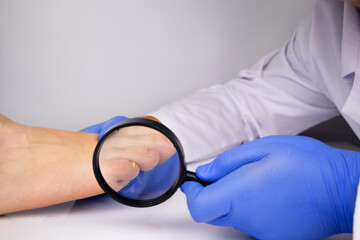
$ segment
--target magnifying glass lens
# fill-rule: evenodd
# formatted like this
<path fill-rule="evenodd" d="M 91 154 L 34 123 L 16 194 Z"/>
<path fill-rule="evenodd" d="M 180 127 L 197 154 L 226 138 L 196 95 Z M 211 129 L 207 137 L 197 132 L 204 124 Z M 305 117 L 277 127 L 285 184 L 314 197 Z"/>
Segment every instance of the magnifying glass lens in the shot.
<path fill-rule="evenodd" d="M 138 176 L 132 180 L 122 189 L 119 192 L 122 196 L 133 199 L 142 200 L 148 200 L 156 198 L 161 196 L 171 189 L 177 181 L 179 173 L 179 161 L 178 154 L 176 153 L 166 161 L 163 163 L 158 165 L 153 169 L 149 171 L 140 171 Z"/>
<path fill-rule="evenodd" d="M 178 153 L 172 142 L 161 132 L 149 127 L 143 126 L 130 126 L 120 128 L 106 136 L 99 150 L 98 161 L 100 172 L 105 182 L 112 190 L 113 197 L 122 199 L 146 201 L 156 199 L 164 195 L 176 186 L 179 180 L 181 161 Z"/>

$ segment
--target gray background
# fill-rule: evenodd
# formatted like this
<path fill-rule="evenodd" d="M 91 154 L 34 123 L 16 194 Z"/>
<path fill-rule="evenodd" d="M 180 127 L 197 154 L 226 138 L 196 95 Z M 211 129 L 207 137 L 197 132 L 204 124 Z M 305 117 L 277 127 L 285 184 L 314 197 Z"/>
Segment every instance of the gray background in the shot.
<path fill-rule="evenodd" d="M 0 113 L 23 124 L 76 130 L 107 119 L 115 115 L 138 116 L 154 110 L 163 105 L 187 95 L 200 88 L 235 78 L 240 70 L 250 66 L 261 57 L 283 45 L 289 38 L 301 20 L 307 15 L 311 14 L 314 0 L 185 0 L 178 1 L 162 0 L 57 0 L 0 0 Z"/>
<path fill-rule="evenodd" d="M 163 105 L 187 95 L 202 87 L 233 79 L 241 69 L 251 66 L 259 58 L 283 45 L 289 38 L 300 21 L 311 12 L 315 0 L 183 0 L 179 1 L 157 0 L 0 0 L 0 112 L 10 118 L 24 124 L 72 130 L 77 130 L 119 114 L 131 117 L 145 114 Z M 184 204 L 179 205 L 176 201 L 185 200 L 174 197 L 160 207 L 174 210 L 173 201 L 181 213 L 168 215 L 170 211 L 159 211 L 155 208 L 137 211 L 147 217 L 138 217 L 131 208 L 130 226 L 136 226 L 140 219 L 147 219 L 151 215 L 162 227 L 140 222 L 143 231 L 129 230 L 129 218 L 120 223 L 128 223 L 123 229 L 120 224 L 109 230 L 109 223 L 117 222 L 122 215 L 114 213 L 113 205 L 107 212 L 102 208 L 110 203 L 95 208 L 75 211 L 66 217 L 62 217 L 67 206 L 54 206 L 44 210 L 40 209 L 38 214 L 30 212 L 28 220 L 26 213 L 10 216 L 0 226 L 2 233 L 13 239 L 22 239 L 25 234 L 47 240 L 49 235 L 61 240 L 66 236 L 82 236 L 87 233 L 89 239 L 106 236 L 110 239 L 119 236 L 116 231 L 131 238 L 139 234 L 156 236 L 164 239 L 175 238 L 170 225 L 175 221 L 182 234 L 200 239 L 207 232 L 216 239 L 220 233 L 223 239 L 239 239 L 239 233 L 225 232 L 221 229 L 216 229 L 217 236 L 211 226 L 194 224 L 191 220 Z M 103 225 L 99 225 L 99 214 L 105 216 Z M 351 239 L 350 235 L 343 236 L 334 239 Z M 179 219 L 184 221 L 183 228 L 179 227 Z M 178 198 L 184 198 L 183 194 L 178 194 Z M 171 221 L 173 215 L 176 220 Z"/>

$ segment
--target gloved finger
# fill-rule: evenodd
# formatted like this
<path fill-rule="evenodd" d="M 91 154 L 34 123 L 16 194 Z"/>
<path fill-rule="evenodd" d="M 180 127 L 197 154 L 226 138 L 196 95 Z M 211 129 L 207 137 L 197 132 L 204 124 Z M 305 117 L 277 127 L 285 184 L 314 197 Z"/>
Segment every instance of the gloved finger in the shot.
<path fill-rule="evenodd" d="M 99 139 L 103 137 L 103 134 L 104 136 L 106 132 L 116 124 L 129 118 L 126 117 L 124 116 L 116 116 L 107 121 L 103 123 L 101 131 L 99 133 Z"/>
<path fill-rule="evenodd" d="M 226 216 L 223 216 L 219 218 L 212 220 L 206 223 L 208 224 L 216 226 L 222 226 L 227 227 L 232 225 L 228 223 L 227 218 L 228 220 L 228 215 L 224 215 Z"/>
<path fill-rule="evenodd" d="M 99 134 L 99 139 L 113 126 L 118 123 L 129 118 L 122 116 L 117 116 L 115 117 L 114 117 L 109 120 L 105 121 L 101 123 L 96 124 L 81 130 L 79 131 L 81 132 L 94 133 Z"/>
<path fill-rule="evenodd" d="M 229 213 L 231 209 L 231 199 L 227 197 L 229 195 L 222 193 L 222 189 L 217 188 L 216 183 L 213 184 L 206 187 L 203 187 L 200 183 L 196 182 L 185 182 L 181 187 L 181 189 L 185 194 L 187 198 L 187 204 L 191 215 L 193 219 L 197 222 L 208 222 L 219 218 Z"/>
<path fill-rule="evenodd" d="M 244 165 L 261 160 L 263 158 L 268 154 L 262 143 L 255 141 L 234 148 L 224 152 L 218 156 L 215 160 L 207 164 L 200 166 L 196 169 L 196 175 L 202 180 L 210 182 L 214 182 L 235 170 Z"/>
<path fill-rule="evenodd" d="M 89 127 L 85 128 L 79 131 L 81 132 L 92 133 L 99 134 L 102 128 L 102 124 L 104 123 L 98 123 L 100 124 L 93 125 Z"/>
<path fill-rule="evenodd" d="M 183 184 L 183 190 L 187 197 L 189 210 L 195 221 L 221 226 L 234 226 L 233 218 L 235 213 L 236 215 L 237 226 L 238 225 L 246 224 L 254 213 L 254 208 L 249 208 L 249 206 L 253 206 L 255 200 L 259 199 L 259 194 L 264 191 L 262 187 L 264 182 L 268 182 L 261 175 L 268 168 L 263 162 L 259 161 L 244 166 L 229 174 L 223 177 L 217 181 L 205 187 L 198 183 L 190 184 L 187 182 Z M 260 199 L 260 201 L 266 201 L 266 199 Z"/>

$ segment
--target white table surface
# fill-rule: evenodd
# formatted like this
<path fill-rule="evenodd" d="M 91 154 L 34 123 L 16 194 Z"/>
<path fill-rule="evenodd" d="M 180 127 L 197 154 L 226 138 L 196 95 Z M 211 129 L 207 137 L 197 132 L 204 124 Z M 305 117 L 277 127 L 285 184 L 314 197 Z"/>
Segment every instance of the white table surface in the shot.
<path fill-rule="evenodd" d="M 205 224 L 200 224 L 193 221 L 187 209 L 185 196 L 179 189 L 175 195 L 165 202 L 157 206 L 148 208 L 134 208 L 125 206 L 116 202 L 104 195 L 74 202 L 70 202 L 36 210 L 27 211 L 0 216 L 0 239 L 36 239 L 40 240 L 57 239 L 84 239 L 88 240 L 95 239 L 155 239 L 159 240 L 164 239 L 204 239 L 209 240 L 214 239 L 239 239 L 237 240 L 254 239 L 231 228 L 213 226 Z M 351 234 L 334 236 L 327 239 L 332 240 L 338 239 L 344 240 L 351 239 Z M 196 166 L 190 166 L 191 170 Z"/>
<path fill-rule="evenodd" d="M 0 218 L 0 239 L 80 239 L 187 239 L 252 239 L 230 228 L 222 228 L 193 222 L 187 209 L 185 196 L 179 190 L 173 197 L 164 203 L 158 206 L 144 209 L 127 207 L 116 202 L 106 196 L 96 197 L 95 198 L 68 203 L 46 208 L 7 215 Z"/>

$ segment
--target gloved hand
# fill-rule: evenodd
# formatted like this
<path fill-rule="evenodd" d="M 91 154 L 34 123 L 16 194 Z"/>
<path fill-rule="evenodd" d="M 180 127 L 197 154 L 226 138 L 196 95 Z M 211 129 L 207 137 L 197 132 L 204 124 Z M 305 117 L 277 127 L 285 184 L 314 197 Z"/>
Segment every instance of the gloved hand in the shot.
<path fill-rule="evenodd" d="M 164 162 L 158 165 L 149 171 L 140 171 L 139 175 L 123 188 L 119 192 L 121 195 L 131 199 L 143 200 L 147 200 L 156 198 L 162 195 L 169 190 L 176 181 L 179 174 L 180 162 L 179 158 L 177 153 Z"/>
<path fill-rule="evenodd" d="M 125 153 L 125 151 L 118 151 L 115 149 L 109 149 L 108 152 L 113 153 L 116 151 L 116 154 L 111 154 L 112 158 L 104 160 L 101 164 L 103 174 L 108 184 L 114 189 L 120 189 L 127 185 L 127 184 L 139 174 L 139 168 L 137 164 L 134 169 L 131 165 L 131 161 L 132 163 L 134 157 L 139 158 L 142 156 L 133 156 L 127 157 L 128 154 Z M 121 116 L 117 116 L 98 124 L 93 125 L 82 130 L 80 132 L 92 133 L 99 134 L 99 139 L 101 139 L 106 132 L 116 124 L 129 118 Z M 120 154 L 122 158 L 117 159 Z M 121 168 L 121 171 L 116 170 Z"/>
<path fill-rule="evenodd" d="M 194 220 L 220 226 L 231 226 L 241 231 L 260 239 L 317 239 L 339 233 L 347 233 L 352 231 L 353 216 L 356 196 L 360 173 L 360 153 L 332 148 L 314 139 L 296 136 L 270 136 L 242 145 L 225 152 L 220 155 L 211 163 L 198 167 L 196 173 L 198 177 L 205 181 L 214 182 L 206 188 L 195 182 L 185 182 L 181 188 L 187 197 L 188 207 Z"/>
<path fill-rule="evenodd" d="M 80 131 L 81 132 L 94 133 L 99 134 L 99 139 L 101 139 L 104 134 L 113 126 L 118 123 L 127 119 L 128 119 L 127 117 L 123 116 L 116 116 L 112 118 L 111 119 L 101 123 L 88 127 Z"/>
<path fill-rule="evenodd" d="M 103 156 L 111 156 L 111 159 L 102 159 L 102 174 L 109 185 L 115 190 L 121 190 L 121 194 L 130 198 L 144 199 L 148 199 L 155 195 L 159 196 L 170 188 L 169 183 L 174 183 L 178 175 L 179 165 L 179 160 L 172 144 L 165 136 L 155 130 L 149 128 L 138 126 L 133 127 L 127 127 L 125 131 L 121 131 L 117 133 L 110 139 L 105 142 L 101 152 L 108 152 Z M 99 134 L 99 139 L 111 128 L 116 124 L 129 118 L 118 116 L 106 121 L 81 130 L 82 132 L 95 133 Z M 129 164 L 125 162 L 126 165 L 124 166 L 124 159 L 135 162 L 140 169 L 129 169 Z M 129 141 L 126 147 L 122 146 L 117 147 L 116 142 L 127 142 L 127 137 L 134 141 Z M 125 169 L 129 172 L 125 175 L 123 171 L 118 173 L 116 169 Z M 122 179 L 133 179 L 125 186 Z M 120 154 L 122 162 L 118 161 L 106 161 L 120 158 Z M 147 154 L 152 150 L 152 155 Z"/>

